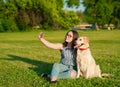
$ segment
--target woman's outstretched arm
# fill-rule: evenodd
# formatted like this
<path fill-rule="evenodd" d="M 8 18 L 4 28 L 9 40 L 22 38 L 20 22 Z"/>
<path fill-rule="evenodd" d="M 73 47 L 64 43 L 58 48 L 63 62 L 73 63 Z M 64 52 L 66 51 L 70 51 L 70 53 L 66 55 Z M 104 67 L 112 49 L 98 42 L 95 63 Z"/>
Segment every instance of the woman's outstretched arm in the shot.
<path fill-rule="evenodd" d="M 63 45 L 60 43 L 52 43 L 48 41 L 45 39 L 44 40 L 43 32 L 40 32 L 39 36 L 38 36 L 41 42 L 46 46 L 53 49 L 59 49 L 59 50 L 63 49 Z"/>

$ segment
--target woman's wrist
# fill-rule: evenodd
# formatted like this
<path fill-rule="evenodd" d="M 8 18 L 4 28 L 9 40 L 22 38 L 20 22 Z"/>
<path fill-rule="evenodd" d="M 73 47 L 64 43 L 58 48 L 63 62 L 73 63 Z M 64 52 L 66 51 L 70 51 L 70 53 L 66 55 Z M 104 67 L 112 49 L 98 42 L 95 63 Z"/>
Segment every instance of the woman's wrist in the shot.
<path fill-rule="evenodd" d="M 44 38 L 40 38 L 40 41 L 43 41 Z"/>

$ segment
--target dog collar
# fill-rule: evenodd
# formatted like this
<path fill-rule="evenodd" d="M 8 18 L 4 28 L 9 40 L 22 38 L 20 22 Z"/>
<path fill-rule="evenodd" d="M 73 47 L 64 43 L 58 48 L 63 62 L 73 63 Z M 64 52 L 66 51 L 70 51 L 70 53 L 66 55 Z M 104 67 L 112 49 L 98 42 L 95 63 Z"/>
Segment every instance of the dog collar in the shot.
<path fill-rule="evenodd" d="M 85 48 L 78 48 L 83 51 L 83 50 L 87 50 L 89 47 Z"/>

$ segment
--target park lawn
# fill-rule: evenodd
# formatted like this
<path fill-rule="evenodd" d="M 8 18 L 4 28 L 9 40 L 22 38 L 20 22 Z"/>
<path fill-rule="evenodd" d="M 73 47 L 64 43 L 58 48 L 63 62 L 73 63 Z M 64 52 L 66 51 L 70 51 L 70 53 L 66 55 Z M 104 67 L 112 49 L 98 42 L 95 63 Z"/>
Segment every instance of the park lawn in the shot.
<path fill-rule="evenodd" d="M 56 31 L 48 31 L 42 30 L 38 31 L 26 32 L 0 33 L 0 87 L 120 87 L 120 37 L 120 33 L 119 35 L 120 30 L 111 30 L 113 31 L 101 30 L 96 31 L 94 30 L 88 30 L 84 31 L 78 30 L 79 35 L 81 36 L 85 36 L 89 37 L 90 41 L 90 48 L 93 55 L 96 61 L 96 63 L 100 65 L 102 73 L 109 73 L 114 75 L 113 77 L 105 78 L 100 78 L 86 79 L 81 77 L 76 79 L 62 79 L 57 82 L 59 83 L 54 84 L 50 84 L 48 80 L 41 78 L 41 77 L 37 75 L 40 74 L 44 72 L 46 72 L 50 73 L 52 66 L 53 62 L 59 62 L 60 58 L 60 54 L 59 50 L 56 50 L 45 47 L 39 40 L 38 37 L 39 32 L 44 32 L 45 39 L 52 42 L 57 43 L 62 43 L 64 39 L 64 35 L 65 35 L 67 31 L 60 30 Z"/>

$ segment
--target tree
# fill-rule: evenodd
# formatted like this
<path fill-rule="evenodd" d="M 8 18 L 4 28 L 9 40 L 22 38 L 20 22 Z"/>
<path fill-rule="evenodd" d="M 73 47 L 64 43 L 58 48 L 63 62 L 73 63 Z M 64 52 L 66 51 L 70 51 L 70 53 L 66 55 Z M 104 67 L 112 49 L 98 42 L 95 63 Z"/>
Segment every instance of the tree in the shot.
<path fill-rule="evenodd" d="M 53 28 L 58 29 L 63 28 L 68 29 L 74 25 L 75 24 L 80 22 L 80 20 L 75 12 L 69 12 L 65 13 L 63 9 L 62 9 L 64 5 L 64 0 L 1 0 L 0 3 L 0 12 L 3 14 L 0 14 L 0 23 L 2 23 L 2 27 L 6 29 L 3 30 L 7 31 L 8 27 L 5 27 L 11 23 L 14 23 L 10 25 L 14 25 L 13 24 L 16 26 L 16 29 L 19 28 L 19 30 L 25 30 L 30 28 L 28 27 L 39 26 L 40 26 L 40 28 L 48 29 L 49 28 Z M 74 0 L 67 0 L 70 5 L 77 5 L 77 3 L 76 2 L 70 2 Z M 13 32 L 15 28 L 11 29 Z M 9 23 L 7 25 L 7 22 L 11 22 Z M 8 18 L 10 21 L 7 20 Z M 76 1 L 78 1 L 79 0 L 75 0 Z M 6 23 L 5 21 L 6 20 Z M 64 21 L 61 21 L 62 20 Z"/>
<path fill-rule="evenodd" d="M 80 0 L 66 0 L 67 6 L 70 7 L 74 7 L 78 8 L 80 4 Z"/>
<path fill-rule="evenodd" d="M 90 23 L 97 24 L 103 28 L 104 25 L 107 24 L 108 24 L 108 26 L 112 23 L 118 28 L 120 28 L 120 4 L 119 0 L 89 0 L 91 1 L 87 0 L 84 0 L 84 4 L 86 7 L 85 13 L 84 11 L 86 21 Z"/>
<path fill-rule="evenodd" d="M 13 3 L 9 3 L 11 2 L 5 0 L 1 0 L 0 3 L 0 13 L 3 13 L 1 14 L 0 15 L 0 22 L 3 29 L 3 31 L 18 31 L 18 28 L 15 22 L 14 16 L 17 9 L 15 5 Z M 13 2 L 13 0 L 10 1 Z"/>
<path fill-rule="evenodd" d="M 112 16 L 113 18 L 112 23 L 114 23 L 115 27 L 116 28 L 120 28 L 120 4 L 119 0 L 114 0 L 116 1 L 113 0 L 114 9 L 113 10 Z"/>

